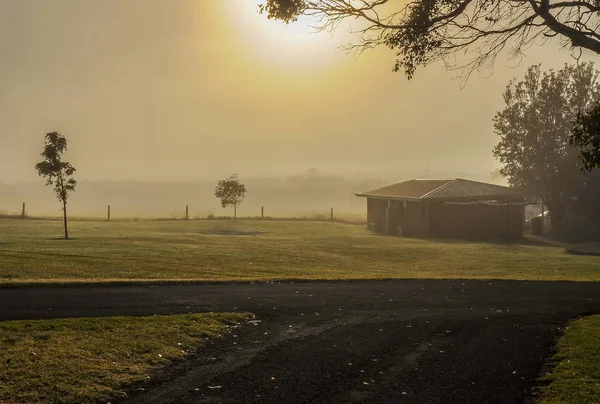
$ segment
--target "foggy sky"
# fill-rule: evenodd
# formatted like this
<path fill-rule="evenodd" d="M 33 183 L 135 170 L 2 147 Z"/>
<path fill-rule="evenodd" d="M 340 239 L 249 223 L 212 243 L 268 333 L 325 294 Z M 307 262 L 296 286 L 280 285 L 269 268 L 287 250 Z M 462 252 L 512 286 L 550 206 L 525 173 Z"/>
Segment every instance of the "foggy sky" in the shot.
<path fill-rule="evenodd" d="M 67 137 L 70 147 L 68 158 L 76 167 L 78 180 L 191 180 L 216 178 L 234 172 L 244 176 L 293 174 L 313 167 L 333 173 L 394 172 L 424 167 L 427 160 L 431 171 L 490 172 L 498 165 L 490 152 L 495 143 L 491 118 L 502 105 L 502 91 L 512 77 L 521 77 L 529 65 L 541 62 L 546 69 L 573 62 L 569 52 L 553 46 L 532 49 L 517 69 L 508 69 L 510 63 L 501 59 L 490 79 L 485 72 L 472 77 L 464 90 L 454 74 L 437 65 L 419 71 L 411 82 L 400 73 L 391 73 L 395 56 L 384 48 L 355 58 L 335 49 L 349 39 L 347 35 L 306 34 L 303 26 L 287 27 L 256 14 L 253 4 L 260 0 L 3 0 L 0 4 L 0 182 L 26 181 L 38 178 L 32 166 L 38 161 L 45 132 L 60 131 Z"/>

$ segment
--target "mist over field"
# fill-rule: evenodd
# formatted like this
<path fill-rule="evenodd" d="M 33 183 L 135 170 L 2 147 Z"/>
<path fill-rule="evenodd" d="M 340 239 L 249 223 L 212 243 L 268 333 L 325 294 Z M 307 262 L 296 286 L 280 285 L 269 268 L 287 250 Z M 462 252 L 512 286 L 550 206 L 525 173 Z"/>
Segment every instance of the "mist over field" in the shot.
<path fill-rule="evenodd" d="M 393 177 L 378 176 L 374 178 L 358 175 L 350 176 L 330 175 L 311 169 L 304 173 L 286 177 L 240 178 L 248 190 L 247 196 L 239 209 L 239 216 L 260 216 L 263 205 L 265 210 L 265 216 L 282 217 L 303 217 L 328 216 L 332 206 L 336 216 L 362 218 L 365 214 L 365 199 L 355 197 L 354 193 L 367 191 L 392 183 L 417 177 L 422 178 L 428 174 L 416 172 Z M 111 205 L 111 218 L 182 218 L 185 214 L 185 205 L 189 206 L 191 218 L 204 218 L 209 215 L 220 216 L 231 216 L 231 209 L 222 209 L 213 194 L 218 177 L 214 181 L 81 181 L 75 193 L 69 198 L 69 213 L 75 217 L 106 217 L 107 205 Z M 39 181 L 0 184 L 0 214 L 21 214 L 21 203 L 25 203 L 28 216 L 60 216 L 61 212 L 52 190 Z M 465 173 L 435 173 L 428 176 L 442 178 L 465 177 L 482 181 L 490 181 L 490 175 L 476 175 Z"/>

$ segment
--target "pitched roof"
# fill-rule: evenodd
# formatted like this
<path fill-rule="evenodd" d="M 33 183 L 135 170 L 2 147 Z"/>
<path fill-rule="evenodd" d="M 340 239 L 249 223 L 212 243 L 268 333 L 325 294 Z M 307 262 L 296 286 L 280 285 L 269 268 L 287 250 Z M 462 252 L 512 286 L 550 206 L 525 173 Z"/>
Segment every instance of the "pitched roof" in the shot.
<path fill-rule="evenodd" d="M 414 200 L 457 199 L 488 199 L 514 197 L 523 197 L 522 194 L 513 188 L 458 178 L 442 180 L 416 179 L 395 184 L 364 193 L 357 193 L 356 196 L 383 199 Z"/>
<path fill-rule="evenodd" d="M 447 184 L 453 180 L 422 180 L 414 179 L 412 180 L 403 182 L 387 186 L 361 194 L 357 194 L 357 196 L 391 196 L 413 198 L 420 198 L 429 193 Z"/>

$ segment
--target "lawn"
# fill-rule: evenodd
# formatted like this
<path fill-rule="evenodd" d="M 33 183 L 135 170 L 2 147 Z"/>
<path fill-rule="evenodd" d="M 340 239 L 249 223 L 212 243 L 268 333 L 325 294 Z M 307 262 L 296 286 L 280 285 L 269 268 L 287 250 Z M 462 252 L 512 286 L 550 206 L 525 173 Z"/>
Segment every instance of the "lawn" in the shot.
<path fill-rule="evenodd" d="M 0 283 L 141 280 L 270 280 L 297 279 L 445 278 L 600 281 L 600 258 L 566 254 L 563 248 L 529 243 L 508 245 L 501 243 L 471 243 L 455 241 L 434 241 L 372 235 L 362 226 L 325 222 L 291 221 L 240 221 L 236 223 L 221 221 L 73 221 L 70 225 L 71 241 L 61 240 L 61 222 L 53 220 L 34 220 L 0 219 Z M 211 234 L 230 231 L 262 231 L 256 235 L 229 235 Z"/>
<path fill-rule="evenodd" d="M 560 340 L 557 347 L 557 353 L 553 359 L 555 366 L 552 373 L 541 379 L 549 384 L 542 389 L 540 404 L 577 404 L 581 403 L 600 404 L 600 315 L 595 315 L 576 320 L 571 322 L 564 335 Z"/>
<path fill-rule="evenodd" d="M 238 314 L 190 314 L 184 315 L 141 317 L 86 318 L 30 321 L 10 321 L 0 322 L 0 403 L 28 402 L 61 403 L 106 402 L 114 398 L 124 398 L 132 384 L 146 381 L 152 377 L 152 371 L 173 362 L 184 358 L 201 347 L 206 338 L 215 337 L 224 331 L 226 327 L 245 319 L 248 315 Z"/>

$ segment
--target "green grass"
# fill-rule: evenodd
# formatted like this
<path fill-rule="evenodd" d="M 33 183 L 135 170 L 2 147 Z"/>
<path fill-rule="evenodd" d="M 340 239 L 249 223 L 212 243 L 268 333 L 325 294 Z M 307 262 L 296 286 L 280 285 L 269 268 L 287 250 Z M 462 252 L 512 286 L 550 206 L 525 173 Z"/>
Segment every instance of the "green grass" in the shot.
<path fill-rule="evenodd" d="M 123 397 L 126 389 L 134 383 L 144 381 L 151 377 L 152 371 L 172 362 L 179 360 L 201 347 L 204 338 L 217 336 L 228 326 L 242 320 L 248 315 L 236 314 L 190 314 L 168 316 L 92 318 L 29 321 L 0 321 L 0 403 L 30 402 L 59 403 L 104 402 L 116 397 Z"/>
<path fill-rule="evenodd" d="M 596 404 L 600 403 L 600 315 L 594 315 L 571 322 L 564 335 L 560 340 L 557 347 L 557 353 L 552 360 L 557 364 L 551 373 L 541 379 L 549 384 L 542 389 L 540 404 Z"/>
<path fill-rule="evenodd" d="M 239 280 L 330 279 L 415 278 L 453 278 L 600 281 L 600 258 L 569 255 L 560 247 L 529 244 L 477 243 L 422 240 L 372 235 L 362 226 L 326 222 L 256 221 L 227 222 L 223 221 L 123 221 L 119 222 L 73 221 L 69 230 L 73 240 L 61 240 L 62 229 L 60 221 L 0 219 L 0 283 L 137 280 Z M 248 236 L 229 236 L 202 233 L 217 228 L 233 228 L 239 230 L 262 230 L 263 234 Z"/>

